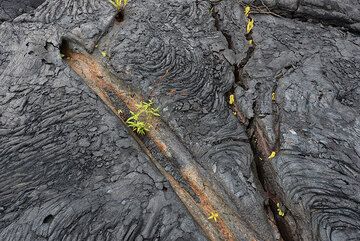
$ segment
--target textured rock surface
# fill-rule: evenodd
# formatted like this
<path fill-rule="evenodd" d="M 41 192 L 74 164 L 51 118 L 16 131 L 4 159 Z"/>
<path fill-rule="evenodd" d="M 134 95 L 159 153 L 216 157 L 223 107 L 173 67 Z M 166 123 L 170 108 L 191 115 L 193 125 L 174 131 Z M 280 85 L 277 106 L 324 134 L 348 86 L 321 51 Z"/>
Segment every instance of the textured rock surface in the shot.
<path fill-rule="evenodd" d="M 252 36 L 256 44 L 254 53 L 242 71 L 242 78 L 245 89 L 238 86 L 236 92 L 243 113 L 249 118 L 253 118 L 253 113 L 248 113 L 249 106 L 254 106 L 255 120 L 266 137 L 270 149 L 280 153 L 273 159 L 260 161 L 264 169 L 265 181 L 268 190 L 272 190 L 286 205 L 294 220 L 293 235 L 299 239 L 310 240 L 357 240 L 360 236 L 360 213 L 358 208 L 360 203 L 359 175 L 360 159 L 360 98 L 360 40 L 357 36 L 329 27 L 324 27 L 318 24 L 309 24 L 293 20 L 257 15 L 255 19 L 256 23 Z M 266 157 L 270 152 L 263 149 L 262 155 Z M 275 99 L 271 100 L 274 92 Z"/>
<path fill-rule="evenodd" d="M 26 12 L 29 12 L 33 10 L 43 3 L 46 0 L 2 0 L 0 3 L 0 22 L 7 20 L 11 20 L 20 15 Z"/>
<path fill-rule="evenodd" d="M 89 5 L 87 10 L 98 11 L 97 15 L 89 14 L 80 18 L 65 13 L 57 16 L 42 13 L 50 11 L 45 6 L 38 11 L 35 20 L 29 16 L 23 16 L 25 22 L 3 23 L 0 28 L 2 39 L 1 43 L 3 60 L 1 64 L 0 147 L 1 178 L 0 187 L 0 240 L 150 240 L 205 240 L 202 234 L 165 180 L 142 152 L 126 130 L 97 97 L 64 63 L 60 56 L 59 49 L 60 37 L 78 33 L 77 37 L 85 44 L 96 40 L 97 32 L 90 38 L 81 35 L 80 30 L 83 26 L 91 30 L 103 27 L 97 18 L 107 19 L 113 9 L 106 5 Z M 60 3 L 56 13 L 61 9 Z"/>
<path fill-rule="evenodd" d="M 360 31 L 360 0 L 345 0 L 341 1 L 333 0 L 260 0 L 256 0 L 255 3 L 259 6 L 265 6 L 282 14 L 289 15 L 298 18 L 311 21 L 310 19 L 323 22 L 326 24 L 332 24 L 338 26 L 342 26 L 358 32 Z M 245 2 L 250 2 L 248 1 L 242 1 Z"/>
<path fill-rule="evenodd" d="M 0 240 L 207 240 L 202 231 L 196 224 L 167 181 L 153 165 L 125 127 L 60 56 L 60 46 L 63 38 L 77 44 L 78 50 L 92 53 L 117 76 L 139 91 L 147 99 L 152 99 L 161 111 L 161 117 L 204 170 L 207 177 L 217 183 L 232 201 L 233 209 L 261 240 L 279 240 L 270 220 L 274 218 L 285 240 L 358 240 L 360 236 L 360 38 L 356 33 L 360 19 L 360 2 L 355 0 L 339 1 L 278 1 L 262 0 L 269 8 L 289 18 L 280 18 L 263 14 L 250 14 L 255 20 L 255 26 L 251 34 L 245 37 L 246 21 L 241 3 L 235 0 L 215 1 L 172 0 L 166 1 L 145 0 L 129 1 L 123 23 L 113 22 L 116 12 L 106 0 L 49 0 L 40 5 L 44 1 L 0 2 L 0 13 L 0 71 Z M 229 92 L 236 95 L 237 117 L 227 103 Z M 277 216 L 276 203 L 286 212 L 284 217 Z M 313 20 L 324 24 L 345 27 L 342 31 L 334 27 L 315 24 Z M 272 150 L 278 154 L 271 161 L 267 158 Z M 247 42 L 250 37 L 256 42 L 254 48 Z M 267 213 L 268 202 L 275 215 Z M 101 51 L 106 51 L 106 58 L 101 58 Z M 257 178 L 255 162 L 261 179 Z M 263 186 L 269 195 L 264 195 Z"/>
<path fill-rule="evenodd" d="M 205 1 L 198 2 L 180 0 L 159 4 L 149 0 L 135 2 L 126 9 L 127 17 L 120 27 L 115 27 L 98 47 L 110 54 L 110 63 L 119 76 L 128 81 L 137 88 L 148 98 L 154 98 L 156 105 L 161 108 L 162 117 L 186 145 L 199 163 L 207 172 L 207 176 L 218 181 L 224 189 L 233 199 L 237 206 L 237 210 L 253 229 L 262 229 L 260 234 L 263 239 L 271 239 L 272 234 L 263 208 L 264 202 L 256 185 L 254 175 L 251 169 L 251 163 L 253 159 L 252 151 L 244 129 L 229 109 L 226 102 L 226 94 L 234 83 L 233 65 L 236 57 L 233 50 L 229 49 L 226 39 L 222 33 L 216 29 L 216 24 L 211 12 L 211 5 Z M 237 14 L 237 21 L 244 21 L 244 16 L 238 5 Z M 248 215 L 252 212 L 257 212 L 256 216 Z M 238 46 L 243 46 L 244 41 Z"/>

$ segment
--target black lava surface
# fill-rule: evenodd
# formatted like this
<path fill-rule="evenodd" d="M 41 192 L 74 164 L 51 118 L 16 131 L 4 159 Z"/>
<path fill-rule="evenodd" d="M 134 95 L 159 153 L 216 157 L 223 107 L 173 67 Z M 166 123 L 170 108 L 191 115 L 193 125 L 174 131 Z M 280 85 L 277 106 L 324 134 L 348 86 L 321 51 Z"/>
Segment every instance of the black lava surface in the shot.
<path fill-rule="evenodd" d="M 11 20 L 22 14 L 26 12 L 30 12 L 35 9 L 45 1 L 46 0 L 2 0 L 0 3 L 0 21 Z"/>
<path fill-rule="evenodd" d="M 122 23 L 114 22 L 115 10 L 106 0 L 86 0 L 8 1 L 0 1 L 0 172 L 0 240 L 207 240 L 167 181 L 151 163 L 125 127 L 62 58 L 59 48 L 63 38 L 72 40 L 88 52 L 106 51 L 107 55 L 104 61 L 111 71 L 135 88 L 159 107 L 162 118 L 190 151 L 209 177 L 217 182 L 231 198 L 237 214 L 255 230 L 263 240 L 279 240 L 275 225 L 270 220 L 274 218 L 284 238 L 291 240 L 360 240 L 360 234 L 360 16 L 360 2 L 355 0 L 255 1 L 250 15 L 255 21 L 255 27 L 249 35 L 245 33 L 247 20 L 242 10 L 247 1 L 140 0 L 128 2 Z M 275 159 L 260 158 L 251 131 L 255 128 L 262 132 L 271 150 L 276 152 Z M 241 123 L 228 104 L 228 93 L 235 93 L 237 106 L 246 121 Z M 277 201 L 285 212 L 284 217 L 268 212 L 269 199 L 273 206 Z M 248 43 L 249 38 L 253 39 L 254 45 Z"/>

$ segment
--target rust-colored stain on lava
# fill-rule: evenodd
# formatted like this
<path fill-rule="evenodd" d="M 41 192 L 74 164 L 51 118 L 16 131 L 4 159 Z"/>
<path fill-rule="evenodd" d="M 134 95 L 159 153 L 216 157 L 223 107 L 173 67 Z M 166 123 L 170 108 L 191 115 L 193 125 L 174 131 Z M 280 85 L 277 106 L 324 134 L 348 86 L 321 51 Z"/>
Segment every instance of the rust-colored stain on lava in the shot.
<path fill-rule="evenodd" d="M 257 144 L 257 148 L 261 153 L 262 157 L 267 157 L 271 154 L 271 150 L 269 146 L 269 143 L 266 137 L 259 124 L 260 123 L 256 123 L 255 126 L 255 136 L 257 141 L 256 146 Z"/>
<path fill-rule="evenodd" d="M 206 182 L 197 170 L 196 166 L 189 165 L 185 170 L 181 170 L 181 174 L 195 193 L 200 198 L 200 203 L 196 203 L 189 193 L 168 173 L 163 168 L 159 163 L 155 164 L 170 183 L 177 194 L 198 224 L 199 224 L 210 240 L 223 240 L 236 241 L 234 233 L 222 217 L 230 209 L 222 207 L 225 205 L 221 200 Z M 90 55 L 68 51 L 67 63 L 96 93 L 113 112 L 125 123 L 109 96 L 109 93 L 115 94 L 122 102 L 124 102 L 131 111 L 136 111 L 136 104 L 143 100 L 138 96 L 129 90 L 121 89 L 111 81 L 111 78 L 106 70 L 97 62 L 95 58 Z M 149 120 L 153 126 L 157 126 L 149 131 L 148 136 L 156 145 L 161 153 L 168 157 L 172 157 L 169 148 L 161 138 L 161 128 L 156 119 Z M 212 222 L 206 218 L 213 211 L 219 212 L 220 216 L 219 221 Z M 154 159 L 150 152 L 146 152 L 150 158 Z M 238 229 L 242 229 L 241 224 Z M 250 236 L 249 240 L 254 239 Z M 237 219 L 234 222 L 239 223 Z M 151 161 L 157 162 L 155 159 Z M 227 211 L 221 212 L 223 210 Z"/>
<path fill-rule="evenodd" d="M 213 211 L 215 210 L 217 211 L 221 211 L 215 206 L 211 204 L 217 201 L 215 200 L 211 201 L 211 196 L 206 195 L 205 191 L 204 193 L 205 186 L 200 186 L 204 184 L 203 183 L 200 179 L 199 181 L 199 175 L 197 171 L 193 168 L 189 167 L 182 171 L 182 174 L 184 178 L 188 183 L 194 192 L 198 197 L 200 200 L 200 206 L 204 213 L 208 214 Z M 236 240 L 232 232 L 221 217 L 222 213 L 219 213 L 220 217 L 220 218 L 215 224 L 219 230 L 225 240 L 234 241 Z"/>

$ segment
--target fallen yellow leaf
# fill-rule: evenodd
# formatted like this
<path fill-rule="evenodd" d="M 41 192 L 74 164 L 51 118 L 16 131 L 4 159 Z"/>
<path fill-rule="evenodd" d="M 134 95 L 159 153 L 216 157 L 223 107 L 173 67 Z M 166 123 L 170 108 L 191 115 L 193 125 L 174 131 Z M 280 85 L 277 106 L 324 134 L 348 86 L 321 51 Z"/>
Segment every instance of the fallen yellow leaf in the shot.
<path fill-rule="evenodd" d="M 285 213 L 282 211 L 279 203 L 276 204 L 277 207 L 278 215 L 282 217 L 284 217 Z"/>
<path fill-rule="evenodd" d="M 216 211 L 212 211 L 214 212 L 211 212 L 209 217 L 208 218 L 208 219 L 212 219 L 216 222 L 219 216 L 219 215 Z"/>
<path fill-rule="evenodd" d="M 234 104 L 234 99 L 235 101 L 234 96 L 232 93 L 229 97 L 229 103 L 230 105 Z"/>
<path fill-rule="evenodd" d="M 274 91 L 272 94 L 272 101 L 275 101 L 276 99 L 276 95 Z"/>
<path fill-rule="evenodd" d="M 250 6 L 246 6 L 244 12 L 246 17 L 247 16 L 248 18 L 251 8 L 250 10 Z"/>
<path fill-rule="evenodd" d="M 253 19 L 249 19 L 248 21 L 247 28 L 247 33 L 250 33 L 254 26 L 254 20 Z"/>
<path fill-rule="evenodd" d="M 276 152 L 274 151 L 273 150 L 268 158 L 269 159 L 271 159 L 275 157 L 276 156 Z"/>

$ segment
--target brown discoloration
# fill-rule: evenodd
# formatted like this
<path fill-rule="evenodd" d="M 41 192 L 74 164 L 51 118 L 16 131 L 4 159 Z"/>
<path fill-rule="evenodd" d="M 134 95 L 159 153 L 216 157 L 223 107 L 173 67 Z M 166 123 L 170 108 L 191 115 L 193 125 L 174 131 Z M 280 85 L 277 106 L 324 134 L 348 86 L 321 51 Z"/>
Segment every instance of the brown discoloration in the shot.
<path fill-rule="evenodd" d="M 241 113 L 240 109 L 236 103 L 236 102 L 232 105 L 234 105 L 233 108 L 234 112 L 235 111 L 237 115 L 236 115 L 238 119 L 241 124 L 247 124 L 248 122 L 246 118 L 242 112 Z"/>
<path fill-rule="evenodd" d="M 184 179 L 200 200 L 198 204 L 192 197 L 179 183 L 175 178 L 165 171 L 161 165 L 152 155 L 136 134 L 131 133 L 155 165 L 167 179 L 194 219 L 199 225 L 210 240 L 225 240 L 236 241 L 238 236 L 242 236 L 249 240 L 255 240 L 256 234 L 247 227 L 233 209 L 227 205 L 219 193 L 215 191 L 210 183 L 198 170 L 195 161 L 188 158 L 187 156 L 191 156 L 186 150 L 186 148 L 180 148 L 181 152 L 185 150 L 184 157 L 180 162 L 180 172 Z M 84 79 L 88 86 L 94 90 L 97 94 L 121 121 L 126 125 L 124 116 L 119 113 L 114 102 L 111 99 L 109 93 L 115 96 L 125 104 L 130 111 L 137 111 L 136 104 L 143 100 L 141 97 L 126 87 L 121 86 L 121 84 L 115 83 L 114 77 L 107 71 L 89 54 L 78 53 L 67 51 L 67 62 L 72 69 Z M 165 126 L 159 118 L 150 118 L 145 120 L 154 127 L 146 134 L 156 145 L 161 153 L 170 160 L 179 161 L 171 154 L 178 155 L 175 150 L 172 145 L 183 145 L 176 138 L 171 136 Z M 208 220 L 208 215 L 213 211 L 218 212 L 220 217 L 217 222 Z"/>
<path fill-rule="evenodd" d="M 171 95 L 171 96 L 176 94 L 177 90 L 176 92 L 176 89 L 172 88 L 174 89 L 170 89 L 167 94 L 167 95 Z"/>
<path fill-rule="evenodd" d="M 180 92 L 180 95 L 183 96 L 188 96 L 189 94 L 187 90 L 184 90 Z"/>
<path fill-rule="evenodd" d="M 232 96 L 233 94 L 235 102 L 231 104 L 229 102 L 229 108 L 233 111 L 237 118 L 240 123 L 246 125 L 248 124 L 248 121 L 244 114 L 241 111 L 236 101 L 236 95 L 234 94 L 234 90 L 231 90 L 229 94 L 228 92 L 227 99 L 229 99 L 231 94 Z"/>
<path fill-rule="evenodd" d="M 131 111 L 136 111 L 136 101 L 131 98 L 132 94 L 119 90 L 117 86 L 112 83 L 105 80 L 104 71 L 102 67 L 90 56 L 80 53 L 68 52 L 69 57 L 67 62 L 77 74 L 79 74 L 113 112 L 116 115 L 125 123 L 124 119 L 122 117 L 117 111 L 113 103 L 108 96 L 108 91 L 110 91 L 122 100 L 128 107 Z M 146 153 L 169 182 L 190 213 L 202 229 L 209 239 L 214 241 L 219 240 L 224 240 L 219 232 L 211 223 L 203 213 L 209 213 L 211 209 L 202 210 L 201 206 L 196 203 L 187 191 L 185 191 L 177 181 L 169 174 L 162 167 L 146 148 L 143 144 L 142 146 Z M 159 150 L 167 156 L 169 156 L 168 148 L 165 143 L 158 139 L 153 137 L 153 139 Z M 151 130 L 150 136 L 154 136 L 154 135 Z M 141 142 L 137 137 L 135 138 L 140 142 Z"/>
<path fill-rule="evenodd" d="M 215 223 L 222 236 L 224 240 L 237 240 L 235 233 L 239 233 L 248 240 L 258 240 L 254 237 L 257 236 L 250 230 L 246 226 L 241 220 L 241 219 L 233 209 L 227 205 L 218 192 L 212 188 L 211 189 L 212 185 L 201 177 L 201 175 L 196 168 L 192 167 L 188 167 L 180 171 L 182 175 L 187 182 L 195 193 L 200 199 L 200 205 L 203 211 L 208 215 L 213 211 L 218 212 L 220 217 L 218 222 Z M 233 231 L 236 227 L 236 232 Z"/>
<path fill-rule="evenodd" d="M 111 82 L 111 78 L 105 69 L 90 55 L 81 53 L 69 52 L 70 58 L 67 62 L 77 74 L 79 74 L 85 81 L 99 96 L 108 106 L 114 106 L 111 102 L 109 97 L 109 93 L 115 94 L 120 100 L 126 104 L 130 111 L 137 111 L 136 104 L 143 100 L 132 93 L 125 90 L 120 89 L 117 85 Z"/>
<path fill-rule="evenodd" d="M 179 197 L 193 217 L 201 227 L 204 232 L 210 240 L 217 240 L 222 236 L 219 232 L 207 218 L 204 214 L 203 210 L 192 198 L 189 193 L 185 191 L 177 181 L 169 174 L 164 171 L 166 173 L 163 173 Z M 228 239 L 223 239 L 221 238 L 221 240 L 226 240 Z M 208 213 L 210 212 L 209 210 Z"/>
<path fill-rule="evenodd" d="M 253 134 L 255 138 L 256 142 L 257 149 L 259 150 L 261 155 L 263 158 L 267 157 L 271 154 L 271 150 L 268 139 L 267 139 L 266 135 L 260 125 L 255 119 L 253 128 L 254 134 Z M 236 101 L 229 107 L 236 113 L 236 116 L 240 123 L 243 124 L 248 125 L 248 121 L 244 114 L 241 111 Z M 278 128 L 276 130 L 279 132 Z"/>
<path fill-rule="evenodd" d="M 219 213 L 219 217 L 218 221 L 214 221 L 214 225 L 216 225 L 218 229 L 221 233 L 224 239 L 225 240 L 234 241 L 236 240 L 234 236 L 222 217 L 222 213 L 216 205 L 215 207 L 212 203 L 216 200 L 211 200 L 211 198 L 215 198 L 215 196 L 207 196 L 205 192 L 204 192 L 207 187 L 203 186 L 202 185 L 202 181 L 198 179 L 198 175 L 199 176 L 193 168 L 188 168 L 182 172 L 183 176 L 187 181 L 194 192 L 199 198 L 200 200 L 200 204 L 201 208 L 205 214 L 211 214 L 209 213 L 215 211 Z"/>
<path fill-rule="evenodd" d="M 257 144 L 257 148 L 261 154 L 261 155 L 263 158 L 267 158 L 271 153 L 272 152 L 270 147 L 269 142 L 266 137 L 260 125 L 256 121 L 254 128 L 255 128 L 255 132 L 254 134 L 257 141 L 256 146 Z"/>
<path fill-rule="evenodd" d="M 164 144 L 161 140 L 157 139 L 153 139 L 154 142 L 158 148 L 159 148 L 160 152 L 164 153 L 168 153 L 165 155 L 168 156 L 168 157 L 172 155 L 168 152 L 168 149 L 165 143 Z"/>

